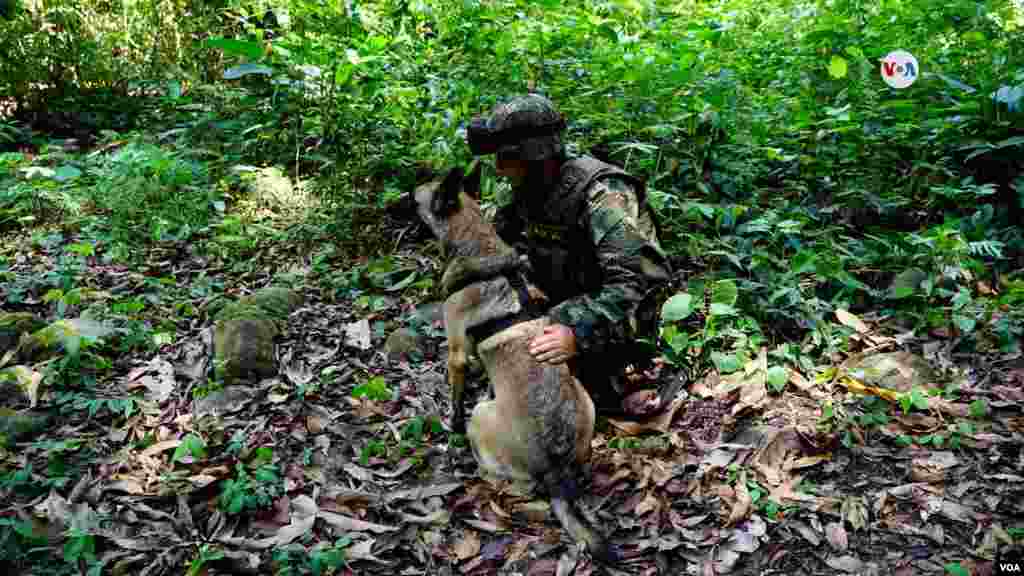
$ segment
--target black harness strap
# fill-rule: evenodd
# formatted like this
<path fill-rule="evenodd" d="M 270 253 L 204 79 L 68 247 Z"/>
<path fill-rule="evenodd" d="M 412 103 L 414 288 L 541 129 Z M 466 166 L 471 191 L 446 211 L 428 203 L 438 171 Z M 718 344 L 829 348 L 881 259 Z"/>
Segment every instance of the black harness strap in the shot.
<path fill-rule="evenodd" d="M 526 283 L 522 275 L 517 273 L 505 276 L 512 287 L 516 289 L 519 299 L 521 310 L 517 313 L 495 319 L 466 330 L 476 342 L 481 342 L 493 335 L 519 323 L 534 319 L 540 316 L 541 311 L 530 299 Z"/>

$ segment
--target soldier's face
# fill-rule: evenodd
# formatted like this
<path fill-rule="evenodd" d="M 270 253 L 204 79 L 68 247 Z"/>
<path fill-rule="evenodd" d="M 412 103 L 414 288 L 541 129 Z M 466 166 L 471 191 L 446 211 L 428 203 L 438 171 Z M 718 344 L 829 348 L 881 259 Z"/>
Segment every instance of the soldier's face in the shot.
<path fill-rule="evenodd" d="M 519 157 L 518 148 L 510 150 L 499 150 L 496 156 L 496 175 L 508 178 L 510 182 L 513 186 L 517 186 L 523 183 L 526 179 L 529 167 L 529 163 Z"/>

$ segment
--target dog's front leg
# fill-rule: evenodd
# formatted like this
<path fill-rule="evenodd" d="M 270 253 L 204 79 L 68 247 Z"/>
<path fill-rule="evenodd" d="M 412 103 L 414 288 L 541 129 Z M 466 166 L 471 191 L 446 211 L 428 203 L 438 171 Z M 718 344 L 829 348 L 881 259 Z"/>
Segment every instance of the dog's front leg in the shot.
<path fill-rule="evenodd" d="M 466 430 L 466 419 L 464 405 L 465 380 L 468 363 L 468 355 L 471 343 L 467 334 L 463 316 L 457 309 L 457 302 L 448 301 L 445 306 L 445 318 L 448 343 L 447 380 L 451 392 L 452 412 L 451 426 L 454 433 L 464 434 Z"/>

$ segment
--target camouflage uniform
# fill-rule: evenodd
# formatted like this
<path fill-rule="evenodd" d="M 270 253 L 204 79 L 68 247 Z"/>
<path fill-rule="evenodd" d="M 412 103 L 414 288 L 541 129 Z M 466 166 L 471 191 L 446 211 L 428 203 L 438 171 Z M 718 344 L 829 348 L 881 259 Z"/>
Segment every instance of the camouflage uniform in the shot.
<path fill-rule="evenodd" d="M 502 238 L 530 256 L 534 281 L 549 296 L 551 305 L 547 313 L 552 320 L 573 329 L 579 356 L 569 363 L 601 409 L 614 411 L 622 404 L 624 368 L 631 364 L 641 365 L 649 359 L 649 353 L 636 339 L 655 340 L 658 311 L 670 277 L 670 266 L 659 242 L 655 215 L 646 203 L 643 184 L 615 167 L 589 157 L 567 158 L 557 134 L 521 139 L 518 151 L 510 143 L 498 148 L 498 153 L 517 153 L 524 160 L 560 159 L 562 168 L 558 181 L 547 189 L 527 189 L 527 184 L 513 188 L 513 202 L 499 209 L 494 223 Z M 488 121 L 491 130 L 530 123 L 538 117 L 545 122 L 557 114 L 549 100 L 532 94 L 497 106 Z"/>

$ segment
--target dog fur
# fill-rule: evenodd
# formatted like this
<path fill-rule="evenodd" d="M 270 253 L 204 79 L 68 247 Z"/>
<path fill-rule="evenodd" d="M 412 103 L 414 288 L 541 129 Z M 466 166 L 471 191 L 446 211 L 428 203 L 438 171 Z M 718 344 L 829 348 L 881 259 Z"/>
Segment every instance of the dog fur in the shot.
<path fill-rule="evenodd" d="M 529 342 L 552 322 L 544 316 L 519 322 L 475 343 L 468 332 L 476 325 L 524 313 L 517 291 L 509 281 L 519 259 L 514 250 L 501 240 L 482 215 L 477 201 L 480 179 L 479 163 L 467 178 L 459 167 L 450 171 L 447 176 L 418 186 L 412 196 L 419 216 L 440 242 L 447 262 L 444 285 L 462 287 L 446 298 L 444 311 L 449 350 L 447 369 L 453 404 L 452 429 L 458 431 L 466 430 L 463 403 L 468 356 L 475 349 L 488 374 L 493 400 L 481 402 L 473 409 L 467 433 L 475 458 L 485 477 L 539 486 L 551 497 L 552 511 L 573 539 L 584 542 L 595 559 L 613 563 L 618 556 L 600 535 L 576 514 L 573 504 L 578 492 L 577 480 L 589 463 L 596 411 L 590 396 L 565 364 L 555 365 L 537 362 L 528 351 Z M 530 286 L 531 297 L 542 297 L 538 290 Z M 467 280 L 460 284 L 454 278 Z"/>

